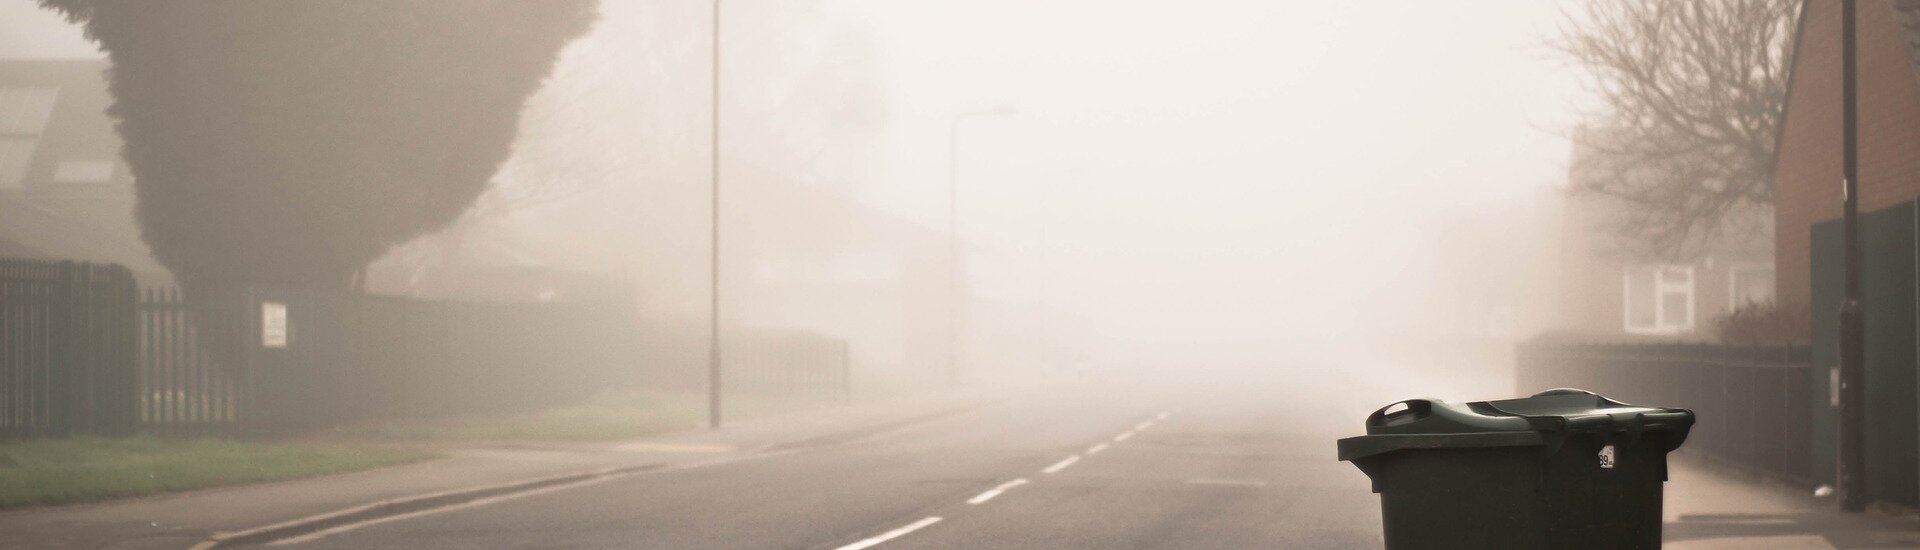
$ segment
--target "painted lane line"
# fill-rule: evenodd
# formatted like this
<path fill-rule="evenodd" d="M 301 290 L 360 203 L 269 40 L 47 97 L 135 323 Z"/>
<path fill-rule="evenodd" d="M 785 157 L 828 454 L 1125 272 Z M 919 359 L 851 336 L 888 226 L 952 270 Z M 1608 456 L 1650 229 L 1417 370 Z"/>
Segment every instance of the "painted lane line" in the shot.
<path fill-rule="evenodd" d="M 1085 453 L 1087 455 L 1093 455 L 1103 451 L 1109 447 L 1109 444 L 1105 442 L 1101 442 L 1090 447 Z"/>
<path fill-rule="evenodd" d="M 1171 414 L 1167 411 L 1162 411 L 1157 415 L 1156 420 L 1164 420 Z"/>
<path fill-rule="evenodd" d="M 1151 427 L 1155 423 L 1152 421 L 1146 421 L 1140 423 L 1135 426 L 1134 431 L 1143 431 Z"/>
<path fill-rule="evenodd" d="M 968 504 L 976 505 L 984 503 L 998 496 L 1008 490 L 1021 485 L 1027 484 L 1029 480 L 1025 478 L 1020 478 L 1002 484 L 980 494 L 968 500 Z"/>
<path fill-rule="evenodd" d="M 885 542 L 905 535 L 943 520 L 940 516 L 924 518 L 918 521 L 873 537 L 840 547 L 836 550 L 861 550 L 875 546 Z"/>
<path fill-rule="evenodd" d="M 1060 461 L 1044 469 L 1043 473 L 1048 474 L 1052 474 L 1071 466 L 1082 458 L 1078 455 L 1074 455 Z"/>
<path fill-rule="evenodd" d="M 1184 483 L 1195 485 L 1209 485 L 1228 486 L 1251 487 L 1264 487 L 1268 482 L 1255 480 L 1240 480 L 1208 478 L 1187 479 Z"/>
<path fill-rule="evenodd" d="M 1128 431 L 1120 434 L 1116 436 L 1113 440 L 1115 442 L 1123 442 L 1129 439 L 1134 436 L 1135 432 L 1133 431 Z"/>

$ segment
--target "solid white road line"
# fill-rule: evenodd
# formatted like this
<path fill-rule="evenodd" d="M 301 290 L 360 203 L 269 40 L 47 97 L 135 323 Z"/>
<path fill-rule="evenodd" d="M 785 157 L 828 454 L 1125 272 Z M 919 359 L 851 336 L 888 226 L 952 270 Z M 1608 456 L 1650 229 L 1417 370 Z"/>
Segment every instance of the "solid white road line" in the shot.
<path fill-rule="evenodd" d="M 1093 455 L 1105 450 L 1109 447 L 1109 444 L 1105 442 L 1101 442 L 1090 447 L 1085 453 L 1087 455 Z"/>
<path fill-rule="evenodd" d="M 342 525 L 297 536 L 276 540 L 266 543 L 270 547 L 305 543 L 371 526 L 456 510 L 483 506 L 516 499 L 608 482 L 623 476 L 608 476 L 521 492 L 505 494 L 441 507 L 422 510 L 396 515 L 376 518 Z"/>
<path fill-rule="evenodd" d="M 1052 474 L 1071 466 L 1082 458 L 1078 455 L 1074 455 L 1060 461 L 1044 469 L 1043 473 L 1048 474 Z"/>
<path fill-rule="evenodd" d="M 318 531 L 265 542 L 269 546 L 304 543 L 374 525 L 449 511 L 488 505 L 520 498 L 606 482 L 630 476 L 696 469 L 710 466 L 750 461 L 790 454 L 791 450 L 739 457 L 724 457 L 662 468 L 620 471 L 616 468 L 599 470 L 599 475 L 579 481 L 524 491 L 507 493 L 454 504 L 344 524 Z M 199 550 L 216 547 L 228 540 L 286 526 L 351 514 L 392 502 L 388 501 L 344 509 L 245 531 L 218 534 L 214 537 L 194 546 L 189 550 Z"/>
<path fill-rule="evenodd" d="M 840 547 L 836 550 L 861 550 L 875 546 L 885 542 L 905 535 L 943 520 L 941 517 L 927 517 L 915 522 L 873 537 Z"/>
<path fill-rule="evenodd" d="M 1020 478 L 1002 484 L 980 494 L 968 500 L 966 503 L 976 505 L 984 503 L 998 496 L 1008 490 L 1015 487 L 1026 484 L 1030 481 L 1025 478 Z"/>
<path fill-rule="evenodd" d="M 1134 436 L 1135 432 L 1133 431 L 1128 431 L 1120 434 L 1113 439 L 1114 442 L 1123 442 L 1130 438 Z"/>
<path fill-rule="evenodd" d="M 1255 480 L 1239 480 L 1207 478 L 1186 479 L 1186 484 L 1199 485 L 1211 485 L 1230 486 L 1253 487 L 1264 487 L 1268 482 Z"/>

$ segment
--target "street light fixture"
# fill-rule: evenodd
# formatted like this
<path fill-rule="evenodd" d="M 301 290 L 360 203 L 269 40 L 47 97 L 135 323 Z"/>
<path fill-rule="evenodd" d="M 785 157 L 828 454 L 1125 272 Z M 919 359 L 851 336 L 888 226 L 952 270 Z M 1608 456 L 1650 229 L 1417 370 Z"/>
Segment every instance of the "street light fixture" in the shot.
<path fill-rule="evenodd" d="M 949 354 L 947 368 L 948 387 L 957 388 L 959 384 L 959 366 L 961 350 L 961 323 L 963 304 L 961 285 L 961 246 L 958 225 L 958 194 L 959 136 L 962 122 L 974 118 L 997 117 L 1006 118 L 1016 116 L 1018 112 L 1013 106 L 1001 105 L 986 109 L 956 112 L 950 121 L 949 150 L 949 210 L 948 214 L 949 230 L 950 285 L 949 292 Z"/>

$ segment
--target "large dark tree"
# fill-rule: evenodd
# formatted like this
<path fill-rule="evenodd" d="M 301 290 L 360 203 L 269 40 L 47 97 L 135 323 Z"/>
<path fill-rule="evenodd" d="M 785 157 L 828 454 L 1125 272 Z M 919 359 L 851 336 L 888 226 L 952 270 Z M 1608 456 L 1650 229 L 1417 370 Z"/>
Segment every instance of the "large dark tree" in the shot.
<path fill-rule="evenodd" d="M 1794 20 L 1802 0 L 1585 0 L 1571 14 L 1555 47 L 1590 76 L 1590 88 L 1601 101 L 1601 109 L 1590 117 L 1589 130 L 1578 136 L 1583 153 L 1577 161 L 1574 189 L 1611 198 L 1623 204 L 1624 218 L 1614 225 L 1641 254 L 1674 259 L 1697 255 L 1730 232 L 1757 233 L 1742 224 L 1767 218 L 1774 191 L 1774 149 L 1783 110 Z"/>
<path fill-rule="evenodd" d="M 449 224 L 475 201 L 511 150 L 522 105 L 550 71 L 560 49 L 592 25 L 598 0 L 40 0 L 83 26 L 111 57 L 112 112 L 125 143 L 124 155 L 137 180 L 138 213 L 144 236 L 156 256 L 193 293 L 255 286 L 346 288 L 360 269 L 395 245 Z"/>

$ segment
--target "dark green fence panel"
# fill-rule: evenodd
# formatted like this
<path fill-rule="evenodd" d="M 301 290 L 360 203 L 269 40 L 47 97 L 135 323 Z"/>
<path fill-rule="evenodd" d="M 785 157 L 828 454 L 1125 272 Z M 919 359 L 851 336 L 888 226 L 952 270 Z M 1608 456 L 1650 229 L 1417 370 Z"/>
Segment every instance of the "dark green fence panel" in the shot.
<path fill-rule="evenodd" d="M 1835 405 L 1833 382 L 1836 378 L 1840 358 L 1838 343 L 1840 307 L 1843 302 L 1843 284 L 1842 228 L 1838 221 L 1816 224 L 1811 230 L 1811 282 L 1810 305 L 1811 337 L 1810 350 L 1813 367 L 1809 373 L 1809 381 L 1815 397 L 1809 405 L 1811 427 L 1808 444 L 1811 450 L 1810 478 L 1820 484 L 1832 485 L 1836 482 L 1838 427 L 1838 412 Z"/>
<path fill-rule="evenodd" d="M 0 259 L 0 436 L 65 435 L 83 433 L 118 435 L 133 433 L 139 421 L 134 372 L 136 329 L 135 313 L 136 289 L 132 273 L 121 266 L 71 262 Z"/>
<path fill-rule="evenodd" d="M 628 300 L 558 303 L 433 301 L 391 296 L 374 296 L 327 292 L 278 290 L 256 292 L 251 305 L 256 317 L 268 303 L 285 309 L 288 338 L 283 348 L 262 343 L 257 323 L 247 345 L 255 406 L 250 412 L 249 431 L 269 433 L 293 432 L 341 424 L 402 418 L 509 413 L 580 402 L 601 389 L 636 385 L 642 365 L 638 355 L 639 324 Z"/>
<path fill-rule="evenodd" d="M 1517 390 L 1523 395 L 1558 387 L 1581 388 L 1634 404 L 1690 408 L 1699 418 L 1683 452 L 1700 455 L 1793 482 L 1807 482 L 1809 425 L 1806 409 L 1810 395 L 1807 348 L 1800 346 L 1728 346 L 1684 343 L 1612 344 L 1539 342 L 1520 345 L 1516 355 Z"/>
<path fill-rule="evenodd" d="M 286 434 L 351 423 L 435 416 L 512 413 L 578 402 L 605 388 L 639 386 L 657 378 L 646 371 L 661 369 L 648 352 L 650 338 L 627 297 L 563 303 L 435 301 L 334 291 L 289 290 L 249 291 L 208 298 L 188 296 L 173 288 L 139 288 L 126 268 L 79 263 L 0 260 L 0 437 L 149 432 L 180 435 Z M 848 350 L 845 341 L 800 331 L 743 330 L 728 334 L 728 394 L 792 405 L 838 403 L 849 399 Z M 285 311 L 283 331 L 268 331 L 267 311 Z"/>
<path fill-rule="evenodd" d="M 238 327 L 202 322 L 201 317 L 220 311 L 213 308 L 195 308 L 176 287 L 144 288 L 139 305 L 139 354 L 137 383 L 139 388 L 140 423 L 149 432 L 188 436 L 229 435 L 237 431 L 243 414 L 247 372 L 237 353 L 241 345 Z"/>
<path fill-rule="evenodd" d="M 1860 222 L 1864 297 L 1866 306 L 1867 478 L 1874 499 L 1909 505 L 1920 504 L 1920 407 L 1916 407 L 1916 397 L 1920 397 L 1920 377 L 1915 374 L 1920 361 L 1915 345 L 1920 329 L 1916 324 L 1916 300 L 1920 298 L 1920 272 L 1915 269 L 1919 259 L 1920 203 L 1911 202 L 1862 214 Z M 1812 230 L 1812 337 L 1815 371 L 1810 380 L 1821 397 L 1810 407 L 1815 427 L 1810 440 L 1818 459 L 1812 466 L 1814 476 L 1825 483 L 1832 483 L 1837 432 L 1837 411 L 1832 407 L 1830 381 L 1839 360 L 1838 316 L 1844 297 L 1842 225 L 1836 220 L 1818 224 Z"/>

